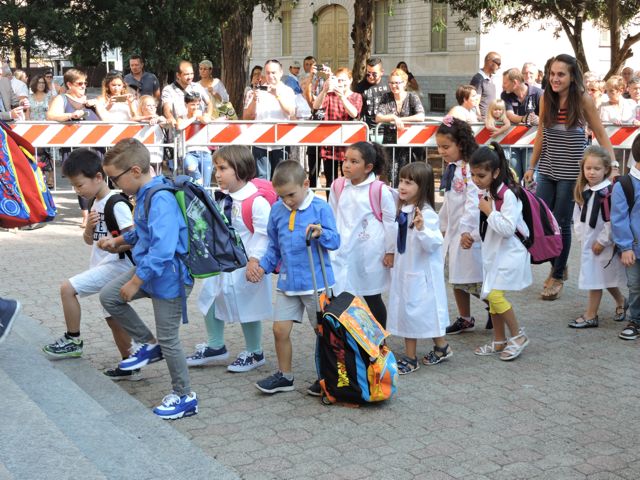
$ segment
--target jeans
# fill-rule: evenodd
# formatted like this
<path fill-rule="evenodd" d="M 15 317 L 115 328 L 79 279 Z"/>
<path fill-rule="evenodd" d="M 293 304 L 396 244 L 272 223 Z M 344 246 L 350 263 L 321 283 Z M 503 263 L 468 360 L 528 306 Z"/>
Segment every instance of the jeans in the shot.
<path fill-rule="evenodd" d="M 157 339 L 168 367 L 171 379 L 173 391 L 180 396 L 191 393 L 190 380 L 185 355 L 179 337 L 179 330 L 181 323 L 183 298 L 179 297 L 171 299 L 164 299 L 151 297 L 141 288 L 132 299 L 151 298 L 154 311 Z M 135 275 L 136 267 L 134 267 L 115 278 L 100 290 L 100 302 L 105 309 L 127 332 L 137 343 L 149 343 L 153 338 L 153 334 L 131 306 L 123 300 L 120 294 L 120 289 Z M 191 286 L 185 286 L 188 295 Z"/>
<path fill-rule="evenodd" d="M 256 147 L 252 147 L 252 151 L 256 164 L 257 177 L 270 180 L 273 172 L 280 162 L 287 159 L 287 151 L 283 148 L 277 148 L 270 151 L 264 148 Z"/>
<path fill-rule="evenodd" d="M 629 291 L 628 296 L 629 305 L 628 316 L 629 321 L 634 323 L 640 327 L 640 259 L 636 259 L 636 261 L 632 266 L 626 267 L 627 283 Z"/>
<path fill-rule="evenodd" d="M 522 179 L 523 175 L 526 170 L 527 149 L 523 148 L 510 148 L 507 153 L 509 160 L 510 166 L 515 172 L 518 177 L 518 179 Z"/>
<path fill-rule="evenodd" d="M 537 178 L 537 188 L 536 193 L 548 206 L 553 213 L 559 225 L 561 231 L 563 247 L 560 255 L 551 261 L 553 270 L 551 275 L 555 279 L 562 280 L 569 254 L 571 245 L 571 225 L 574 207 L 574 201 L 573 192 L 575 185 L 575 180 L 555 180 L 548 176 L 538 173 Z"/>
<path fill-rule="evenodd" d="M 200 183 L 205 187 L 210 187 L 213 167 L 211 152 L 202 150 L 203 151 L 195 151 L 187 152 L 184 158 L 184 163 L 185 173 L 191 177 L 196 183 Z"/>

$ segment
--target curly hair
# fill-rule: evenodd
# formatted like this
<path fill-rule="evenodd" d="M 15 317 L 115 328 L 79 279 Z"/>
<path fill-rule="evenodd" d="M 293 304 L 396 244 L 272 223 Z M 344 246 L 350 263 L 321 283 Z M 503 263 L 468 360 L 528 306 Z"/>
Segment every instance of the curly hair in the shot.
<path fill-rule="evenodd" d="M 447 135 L 452 139 L 460 151 L 463 160 L 468 161 L 474 152 L 479 148 L 472 130 L 468 123 L 456 118 L 450 117 L 449 121 L 440 125 L 436 133 L 438 135 Z"/>

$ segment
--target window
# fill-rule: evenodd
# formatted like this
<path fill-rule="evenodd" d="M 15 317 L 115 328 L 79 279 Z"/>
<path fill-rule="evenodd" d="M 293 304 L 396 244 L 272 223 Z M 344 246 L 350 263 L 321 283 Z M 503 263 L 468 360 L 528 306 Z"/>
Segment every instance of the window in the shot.
<path fill-rule="evenodd" d="M 436 113 L 446 113 L 446 94 L 429 94 L 430 111 Z"/>
<path fill-rule="evenodd" d="M 599 28 L 599 46 L 602 47 L 611 47 L 611 39 L 609 30 L 605 28 L 601 28 L 600 30 Z"/>
<path fill-rule="evenodd" d="M 292 27 L 291 20 L 291 14 L 292 14 L 290 2 L 285 1 L 282 5 L 281 10 L 281 14 L 280 18 L 282 31 L 281 36 L 282 43 L 281 47 L 282 51 L 282 56 L 291 56 L 292 47 L 291 49 L 292 42 L 291 27 Z"/>
<path fill-rule="evenodd" d="M 447 3 L 433 1 L 431 4 L 431 52 L 443 52 L 447 50 Z"/>
<path fill-rule="evenodd" d="M 374 13 L 374 53 L 379 54 L 387 53 L 388 35 L 389 0 L 378 0 L 375 2 Z"/>

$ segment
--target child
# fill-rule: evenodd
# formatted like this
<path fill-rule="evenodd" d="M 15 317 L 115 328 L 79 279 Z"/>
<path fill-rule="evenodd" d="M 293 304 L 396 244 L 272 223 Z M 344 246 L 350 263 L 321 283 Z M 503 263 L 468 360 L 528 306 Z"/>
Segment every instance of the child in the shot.
<path fill-rule="evenodd" d="M 317 330 L 316 303 L 306 245 L 305 237 L 309 229 L 313 231 L 312 251 L 317 252 L 316 241 L 325 249 L 334 250 L 341 244 L 332 211 L 324 200 L 319 199 L 309 188 L 309 182 L 301 165 L 295 161 L 283 161 L 275 169 L 272 180 L 273 186 L 281 199 L 272 206 L 268 227 L 269 243 L 267 251 L 258 264 L 251 262 L 247 268 L 247 279 L 253 282 L 260 281 L 265 272 L 272 273 L 280 263 L 276 297 L 273 330 L 279 371 L 255 384 L 262 392 L 272 394 L 278 392 L 292 391 L 294 379 L 292 371 L 292 347 L 290 335 L 294 323 L 301 323 L 305 310 L 312 325 Z M 329 286 L 333 285 L 334 279 L 327 252 L 323 252 Z M 314 266 L 317 279 L 322 279 L 319 257 L 314 254 Z M 308 390 L 308 394 L 320 396 L 320 386 L 317 380 Z"/>
<path fill-rule="evenodd" d="M 257 285 L 246 280 L 246 267 L 230 273 L 226 273 L 205 279 L 198 303 L 205 316 L 205 322 L 209 342 L 197 346 L 196 352 L 187 359 L 187 365 L 192 366 L 204 365 L 228 358 L 228 354 L 224 340 L 224 323 L 241 322 L 246 348 L 227 369 L 232 372 L 245 372 L 264 365 L 265 361 L 261 343 L 262 333 L 262 321 L 272 318 L 271 276 L 265 276 Z M 257 187 L 249 181 L 256 176 L 255 161 L 250 149 L 245 146 L 230 145 L 221 148 L 214 155 L 216 181 L 223 192 L 216 192 L 216 198 L 220 197 L 219 204 L 229 220 L 242 239 L 250 264 L 257 265 L 264 255 L 268 245 L 267 226 L 271 207 L 264 197 L 254 196 L 258 191 Z M 242 204 L 250 198 L 254 199 L 251 208 L 252 214 L 253 234 L 243 222 Z"/>
<path fill-rule="evenodd" d="M 507 131 L 511 127 L 511 123 L 506 114 L 506 109 L 505 102 L 500 99 L 492 101 L 488 108 L 488 113 L 485 120 L 485 127 L 492 132 L 491 137 L 495 137 Z M 502 126 L 498 126 L 499 122 Z"/>
<path fill-rule="evenodd" d="M 212 159 L 210 150 L 205 146 L 195 146 L 191 147 L 187 147 L 187 152 L 184 158 L 184 165 L 185 173 L 193 178 L 194 182 L 207 188 L 210 186 L 212 173 Z M 195 92 L 185 92 L 184 97 L 185 104 L 187 111 L 186 116 L 179 117 L 177 126 L 178 130 L 183 130 L 195 122 L 199 122 L 204 124 L 212 122 L 208 114 L 201 111 L 201 98 L 199 93 Z"/>
<path fill-rule="evenodd" d="M 341 234 L 340 248 L 331 254 L 332 263 L 336 276 L 334 294 L 338 295 L 345 291 L 363 297 L 377 321 L 385 328 L 387 312 L 382 297 L 382 292 L 388 289 L 390 276 L 389 270 L 393 265 L 393 257 L 395 250 L 396 233 L 395 218 L 397 209 L 392 193 L 388 188 L 382 188 L 379 195 L 382 220 L 378 220 L 374 214 L 372 203 L 370 192 L 377 175 L 385 171 L 386 155 L 383 148 L 378 143 L 358 142 L 347 148 L 343 164 L 343 173 L 346 180 L 343 184 L 343 189 L 340 193 L 333 184 L 329 202 L 335 216 L 338 230 Z"/>
<path fill-rule="evenodd" d="M 504 297 L 504 290 L 521 290 L 532 284 L 532 277 L 529 252 L 516 235 L 516 230 L 526 237 L 530 234 L 522 215 L 522 202 L 518 199 L 519 188 L 514 180 L 512 171 L 501 147 L 498 143 L 492 142 L 490 146 L 479 148 L 469 160 L 474 183 L 484 192 L 479 202 L 480 216 L 480 235 L 482 239 L 483 281 L 481 297 L 488 301 L 494 327 L 494 341 L 475 350 L 475 355 L 488 355 L 499 354 L 500 360 L 508 361 L 517 358 L 530 341 L 523 330 L 519 326 L 512 306 Z M 503 203 L 500 210 L 496 209 L 495 199 L 502 199 Z M 505 338 L 505 324 L 509 329 L 511 337 Z"/>
<path fill-rule="evenodd" d="M 440 228 L 444 235 L 444 256 L 448 255 L 448 280 L 452 285 L 459 316 L 453 324 L 447 327 L 446 333 L 453 335 L 473 331 L 475 327 L 475 319 L 471 315 L 470 294 L 479 297 L 482 286 L 482 256 L 479 242 L 473 244 L 472 238 L 478 238 L 479 213 L 478 206 L 478 189 L 471 179 L 471 171 L 468 164 L 469 159 L 478 147 L 471 129 L 467 123 L 452 117 L 445 117 L 436 134 L 437 149 L 447 166 L 442 176 L 441 187 L 444 192 L 444 200 L 439 213 Z M 489 321 L 486 328 L 490 328 Z"/>
<path fill-rule="evenodd" d="M 627 340 L 634 340 L 640 336 L 640 209 L 640 136 L 637 136 L 632 145 L 632 154 L 636 162 L 630 169 L 627 179 L 630 181 L 631 188 L 629 192 L 633 194 L 628 200 L 623 189 L 622 179 L 614 185 L 612 196 L 611 222 L 613 238 L 621 254 L 620 259 L 626 270 L 628 290 L 629 322 L 626 328 L 619 334 L 620 338 Z"/>
<path fill-rule="evenodd" d="M 172 191 L 161 190 L 154 194 L 147 214 L 145 210 L 145 197 L 150 189 L 168 181 L 162 176 L 151 177 L 149 152 L 143 144 L 137 140 L 129 138 L 120 141 L 104 155 L 103 169 L 112 182 L 128 195 L 135 195 L 136 205 L 134 212 L 135 228 L 124 235 L 113 239 L 102 239 L 97 246 L 109 251 L 114 251 L 124 245 L 131 245 L 135 266 L 109 282 L 100 292 L 100 299 L 103 306 L 140 346 L 128 359 L 120 363 L 119 368 L 123 370 L 134 370 L 154 362 L 166 359 L 174 392 L 164 397 L 161 405 L 154 409 L 154 413 L 164 419 L 175 419 L 196 414 L 198 402 L 195 392 L 191 392 L 189 375 L 179 336 L 179 329 L 186 296 L 193 282 L 181 258 L 187 251 L 188 234 L 185 220 Z M 128 302 L 141 298 L 152 298 L 158 341 Z"/>
<path fill-rule="evenodd" d="M 567 325 L 572 328 L 589 328 L 598 327 L 598 310 L 602 296 L 602 289 L 606 288 L 614 298 L 617 304 L 614 321 L 624 321 L 626 314 L 626 300 L 618 288 L 626 282 L 624 268 L 618 256 L 614 254 L 614 245 L 611 236 L 611 224 L 609 220 L 605 221 L 603 217 L 604 212 L 609 212 L 610 206 L 604 202 L 610 202 L 610 190 L 611 158 L 609 153 L 600 146 L 590 146 L 585 151 L 581 166 L 581 171 L 575 187 L 574 196 L 576 202 L 573 215 L 573 223 L 577 239 L 582 243 L 579 282 L 579 288 L 588 290 L 588 304 L 585 313 Z"/>
<path fill-rule="evenodd" d="M 83 341 L 80 334 L 81 309 L 77 296 L 84 297 L 97 293 L 109 282 L 133 266 L 127 256 L 106 252 L 97 247 L 101 239 L 113 239 L 105 221 L 105 207 L 109 198 L 117 193 L 109 189 L 102 167 L 100 153 L 88 148 L 80 148 L 73 151 L 63 164 L 63 172 L 80 196 L 87 200 L 95 199 L 83 235 L 84 243 L 92 246 L 89 269 L 64 281 L 60 289 L 61 299 L 66 326 L 66 333 L 55 342 L 44 346 L 42 351 L 54 358 L 67 358 L 80 357 L 83 352 Z M 128 334 L 111 316 L 107 315 L 106 320 L 122 358 L 126 359 L 130 354 L 131 340 Z M 121 233 L 133 229 L 132 213 L 126 202 L 120 201 L 113 205 L 113 213 Z M 141 380 L 140 370 L 125 371 L 117 368 L 105 370 L 104 374 L 114 380 Z"/>
<path fill-rule="evenodd" d="M 438 216 L 434 210 L 434 187 L 433 174 L 430 166 L 421 162 L 415 162 L 403 167 L 399 174 L 400 179 L 398 190 L 400 205 L 395 263 L 391 273 L 391 286 L 389 298 L 389 318 L 388 329 L 391 334 L 405 337 L 405 354 L 398 362 L 398 374 L 409 374 L 419 368 L 416 352 L 417 338 L 433 338 L 435 348 L 421 360 L 426 365 L 435 365 L 452 356 L 453 352 L 444 338 L 446 327 L 449 323 L 444 272 L 444 261 L 442 252 L 443 238 L 438 225 Z"/>

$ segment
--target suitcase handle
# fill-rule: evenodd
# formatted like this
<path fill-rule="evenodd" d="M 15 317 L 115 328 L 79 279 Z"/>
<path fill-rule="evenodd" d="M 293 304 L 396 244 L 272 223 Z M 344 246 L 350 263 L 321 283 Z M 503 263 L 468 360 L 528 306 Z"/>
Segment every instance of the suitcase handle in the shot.
<path fill-rule="evenodd" d="M 314 265 L 313 260 L 313 254 L 311 246 L 311 242 L 313 230 L 309 229 L 306 235 L 306 241 L 307 251 L 311 273 L 314 292 L 316 299 L 316 311 L 320 313 L 321 308 Z M 329 299 L 331 296 L 331 290 L 328 284 L 324 257 L 322 248 L 318 240 L 317 247 L 326 294 Z"/>

